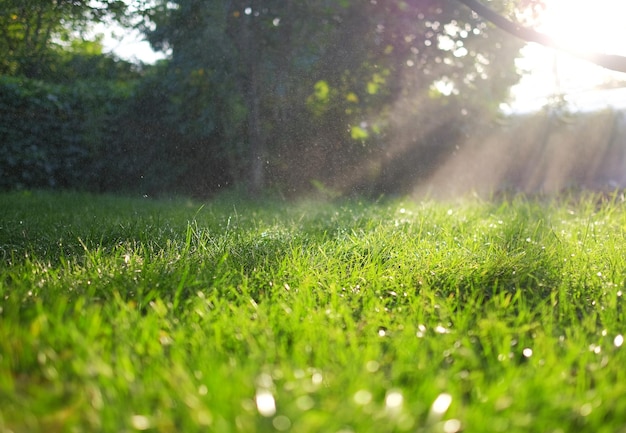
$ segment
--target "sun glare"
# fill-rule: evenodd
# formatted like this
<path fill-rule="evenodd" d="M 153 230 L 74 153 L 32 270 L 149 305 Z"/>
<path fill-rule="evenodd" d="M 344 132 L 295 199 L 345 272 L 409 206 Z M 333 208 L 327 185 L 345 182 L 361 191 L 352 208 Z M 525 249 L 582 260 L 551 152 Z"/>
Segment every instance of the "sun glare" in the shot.
<path fill-rule="evenodd" d="M 586 0 L 547 0 L 547 9 L 542 19 L 542 24 L 538 29 L 561 42 L 579 50 L 615 54 L 626 54 L 626 47 L 623 43 L 626 31 L 623 20 L 626 13 L 626 3 L 622 0 L 597 0 L 593 2 Z"/>
<path fill-rule="evenodd" d="M 535 107 L 542 104 L 549 97 L 557 94 L 569 96 L 570 101 L 585 101 L 574 103 L 579 106 L 595 104 L 599 105 L 605 102 L 588 94 L 592 89 L 610 81 L 626 81 L 626 74 L 607 70 L 568 54 L 534 44 L 528 44 L 523 51 L 524 57 L 519 60 L 518 66 L 530 72 L 512 92 L 518 106 Z M 546 0 L 546 9 L 536 29 L 571 49 L 586 52 L 626 55 L 626 27 L 623 22 L 626 11 L 626 1 L 620 0 Z M 617 101 L 612 105 L 625 105 L 626 101 Z"/>

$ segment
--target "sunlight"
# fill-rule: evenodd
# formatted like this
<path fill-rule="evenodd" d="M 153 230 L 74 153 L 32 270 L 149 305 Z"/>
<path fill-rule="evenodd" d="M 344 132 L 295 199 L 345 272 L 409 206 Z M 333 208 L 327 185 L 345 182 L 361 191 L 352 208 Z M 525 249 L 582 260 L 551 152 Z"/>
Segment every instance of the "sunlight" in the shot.
<path fill-rule="evenodd" d="M 612 95 L 594 95 L 593 90 L 600 86 L 613 82 L 626 80 L 626 74 L 610 71 L 571 55 L 535 44 L 528 44 L 522 51 L 523 57 L 518 60 L 518 67 L 529 72 L 512 91 L 514 110 L 536 109 L 543 105 L 554 95 L 565 95 L 569 101 L 579 108 L 600 107 L 608 105 L 624 105 L 623 96 L 616 93 Z M 626 37 L 626 28 L 623 24 L 623 18 L 626 13 L 626 2 L 619 0 L 599 0 L 593 3 L 583 0 L 546 0 L 547 7 L 536 30 L 545 33 L 566 46 L 579 50 L 610 54 L 626 55 L 626 47 L 623 43 Z"/>
<path fill-rule="evenodd" d="M 615 54 L 626 54 L 626 48 L 623 43 L 623 39 L 626 34 L 626 28 L 623 24 L 623 18 L 626 13 L 626 3 L 621 0 L 598 0 L 592 3 L 585 0 L 547 0 L 547 10 L 542 18 L 543 24 L 537 29 L 555 38 L 560 42 L 579 50 Z"/>

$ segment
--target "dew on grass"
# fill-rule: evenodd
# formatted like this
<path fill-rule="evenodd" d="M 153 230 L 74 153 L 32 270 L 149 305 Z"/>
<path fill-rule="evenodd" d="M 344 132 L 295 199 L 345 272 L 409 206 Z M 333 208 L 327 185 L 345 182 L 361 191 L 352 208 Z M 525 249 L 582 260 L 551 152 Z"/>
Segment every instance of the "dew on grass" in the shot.
<path fill-rule="evenodd" d="M 359 390 L 354 394 L 353 399 L 357 405 L 366 405 L 370 403 L 372 399 L 372 395 L 370 391 L 364 389 L 360 389 L 362 390 Z"/>
<path fill-rule="evenodd" d="M 273 394 L 269 390 L 265 389 L 258 389 L 256 393 L 255 400 L 257 408 L 259 414 L 265 417 L 269 417 L 273 416 L 276 412 L 276 405 L 275 400 Z"/>
<path fill-rule="evenodd" d="M 388 410 L 397 410 L 402 406 L 403 402 L 403 395 L 399 391 L 395 390 L 390 390 L 387 394 L 385 398 L 385 405 Z"/>
<path fill-rule="evenodd" d="M 323 379 L 323 377 L 321 373 L 319 372 L 314 372 L 311 378 L 312 385 L 319 385 L 322 383 Z"/>
<path fill-rule="evenodd" d="M 456 433 L 460 431 L 462 426 L 460 421 L 456 419 L 452 419 L 445 421 L 443 424 L 442 429 L 444 433 Z"/>
<path fill-rule="evenodd" d="M 256 382 L 259 387 L 259 388 L 268 389 L 272 387 L 273 385 L 273 380 L 271 375 L 267 373 L 262 373 L 257 377 Z"/>
<path fill-rule="evenodd" d="M 426 332 L 427 329 L 426 329 L 425 325 L 421 324 L 418 325 L 418 331 L 417 329 L 416 335 L 418 338 L 422 338 L 425 336 Z"/>
<path fill-rule="evenodd" d="M 440 419 L 443 414 L 448 410 L 452 402 L 452 396 L 447 393 L 442 393 L 437 396 L 432 405 L 430 411 L 429 417 Z"/>
<path fill-rule="evenodd" d="M 272 372 L 271 377 L 275 380 L 279 380 L 283 378 L 284 377 L 284 373 L 283 372 L 280 368 L 276 368 L 272 370 Z"/>
<path fill-rule="evenodd" d="M 591 344 L 589 347 L 589 350 L 594 353 L 597 354 L 601 353 L 602 349 L 601 350 L 601 346 L 595 344 Z"/>
<path fill-rule="evenodd" d="M 619 334 L 614 338 L 613 342 L 615 347 L 620 347 L 623 345 L 624 341 L 624 337 L 620 334 Z"/>
<path fill-rule="evenodd" d="M 288 430 L 291 426 L 291 422 L 289 418 L 283 415 L 279 415 L 274 418 L 272 422 L 273 426 L 279 431 L 284 431 Z"/>
<path fill-rule="evenodd" d="M 373 360 L 371 360 L 366 363 L 366 370 L 371 373 L 375 373 L 379 369 L 380 365 L 377 361 Z"/>
<path fill-rule="evenodd" d="M 497 411 L 503 411 L 507 409 L 512 405 L 514 401 L 512 397 L 507 395 L 503 395 L 496 400 L 494 406 Z"/>
<path fill-rule="evenodd" d="M 434 328 L 435 333 L 440 334 L 446 334 L 450 333 L 450 330 L 441 325 L 439 325 Z"/>
<path fill-rule="evenodd" d="M 168 346 L 173 344 L 174 342 L 173 340 L 167 332 L 161 329 L 159 337 L 159 341 L 162 346 Z"/>
<path fill-rule="evenodd" d="M 309 410 L 313 407 L 315 403 L 313 399 L 313 398 L 308 395 L 304 395 L 299 397 L 296 399 L 296 405 L 301 411 L 305 411 Z"/>
<path fill-rule="evenodd" d="M 137 430 L 146 430 L 150 428 L 151 424 L 149 418 L 143 415 L 133 415 L 131 418 L 131 423 L 133 427 Z"/>
<path fill-rule="evenodd" d="M 593 409 L 591 404 L 589 403 L 585 403 L 580 407 L 579 412 L 581 416 L 585 417 L 591 414 L 592 410 Z"/>

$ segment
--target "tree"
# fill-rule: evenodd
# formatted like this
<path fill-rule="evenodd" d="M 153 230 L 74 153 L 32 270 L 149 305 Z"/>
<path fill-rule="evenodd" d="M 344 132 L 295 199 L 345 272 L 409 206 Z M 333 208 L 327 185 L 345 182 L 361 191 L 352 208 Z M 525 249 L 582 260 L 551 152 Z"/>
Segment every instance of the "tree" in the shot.
<path fill-rule="evenodd" d="M 32 78 L 40 78 L 45 74 L 55 47 L 61 42 L 70 40 L 78 33 L 94 23 L 110 17 L 124 21 L 128 5 L 122 0 L 57 0 L 53 1 L 37 0 L 0 0 L 0 51 L 4 54 L 0 60 L 0 75 L 20 75 Z"/>
<path fill-rule="evenodd" d="M 181 130 L 206 138 L 216 154 L 229 155 L 232 173 L 247 173 L 249 191 L 256 192 L 270 183 L 280 186 L 304 185 L 316 178 L 330 179 L 334 183 L 361 160 L 389 155 L 383 165 L 404 159 L 410 152 L 426 160 L 425 153 L 445 150 L 456 134 L 461 134 L 465 120 L 496 108 L 520 77 L 513 62 L 523 43 L 506 35 L 454 0 L 387 1 L 316 0 L 301 2 L 242 0 L 203 2 L 199 0 L 162 1 L 146 11 L 146 34 L 156 49 L 172 50 L 167 82 L 171 90 L 172 111 L 178 119 Z M 515 13 L 510 2 L 492 1 L 502 15 Z M 403 151 L 390 150 L 391 143 L 404 140 Z M 380 177 L 384 167 L 379 168 L 372 175 Z"/>

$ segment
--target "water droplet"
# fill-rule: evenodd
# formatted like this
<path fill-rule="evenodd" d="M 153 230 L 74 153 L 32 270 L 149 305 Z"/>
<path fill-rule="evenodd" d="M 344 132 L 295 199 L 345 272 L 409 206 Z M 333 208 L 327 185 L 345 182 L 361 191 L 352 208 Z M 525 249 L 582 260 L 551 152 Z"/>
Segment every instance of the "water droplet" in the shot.
<path fill-rule="evenodd" d="M 313 407 L 315 403 L 313 399 L 308 395 L 303 395 L 296 400 L 296 405 L 301 411 L 305 411 L 309 410 Z"/>
<path fill-rule="evenodd" d="M 276 412 L 276 406 L 274 397 L 270 391 L 265 389 L 259 389 L 256 394 L 255 401 L 256 401 L 257 409 L 262 416 L 268 417 L 273 416 Z"/>
<path fill-rule="evenodd" d="M 134 428 L 138 430 L 146 430 L 150 428 L 151 424 L 149 418 L 145 416 L 141 415 L 133 415 L 131 418 L 131 423 Z"/>
<path fill-rule="evenodd" d="M 426 332 L 426 328 L 425 325 L 421 324 L 418 325 L 418 331 L 417 329 L 416 336 L 419 338 L 423 338 Z"/>
<path fill-rule="evenodd" d="M 159 337 L 159 341 L 161 345 L 166 346 L 172 345 L 174 341 L 173 340 L 165 331 L 161 330 L 160 333 Z"/>
<path fill-rule="evenodd" d="M 284 431 L 288 430 L 291 426 L 291 422 L 289 418 L 285 416 L 281 415 L 279 415 L 273 419 L 272 423 L 277 430 L 280 431 Z"/>
<path fill-rule="evenodd" d="M 270 374 L 266 373 L 262 373 L 257 377 L 256 382 L 259 387 L 265 389 L 271 388 L 273 384 L 273 380 Z"/>
<path fill-rule="evenodd" d="M 624 337 L 620 334 L 618 334 L 614 339 L 613 344 L 614 342 L 615 347 L 621 347 L 624 342 Z"/>
<path fill-rule="evenodd" d="M 434 328 L 434 331 L 439 334 L 446 334 L 450 333 L 450 330 L 440 325 L 438 325 L 438 326 Z"/>
<path fill-rule="evenodd" d="M 366 405 L 371 402 L 372 398 L 372 395 L 370 391 L 362 389 L 356 392 L 353 397 L 354 401 L 359 405 Z"/>
<path fill-rule="evenodd" d="M 451 404 L 452 400 L 452 395 L 445 393 L 440 393 L 434 401 L 431 407 L 431 414 L 434 416 L 440 417 L 447 411 Z"/>
<path fill-rule="evenodd" d="M 387 393 L 385 400 L 385 404 L 388 409 L 397 409 L 401 407 L 403 403 L 403 398 L 402 394 L 398 391 L 391 391 Z"/>
<path fill-rule="evenodd" d="M 456 433 L 460 431 L 462 426 L 460 421 L 456 419 L 452 419 L 445 421 L 443 425 L 443 429 L 444 433 Z"/>
<path fill-rule="evenodd" d="M 579 410 L 581 416 L 585 417 L 591 414 L 592 410 L 592 406 L 590 403 L 586 403 L 581 406 Z"/>
<path fill-rule="evenodd" d="M 312 375 L 311 380 L 313 385 L 319 385 L 322 383 L 323 379 L 323 377 L 321 373 L 320 372 L 316 372 Z"/>
<path fill-rule="evenodd" d="M 377 372 L 380 366 L 380 365 L 377 361 L 373 360 L 371 360 L 366 363 L 366 370 L 371 373 Z"/>

